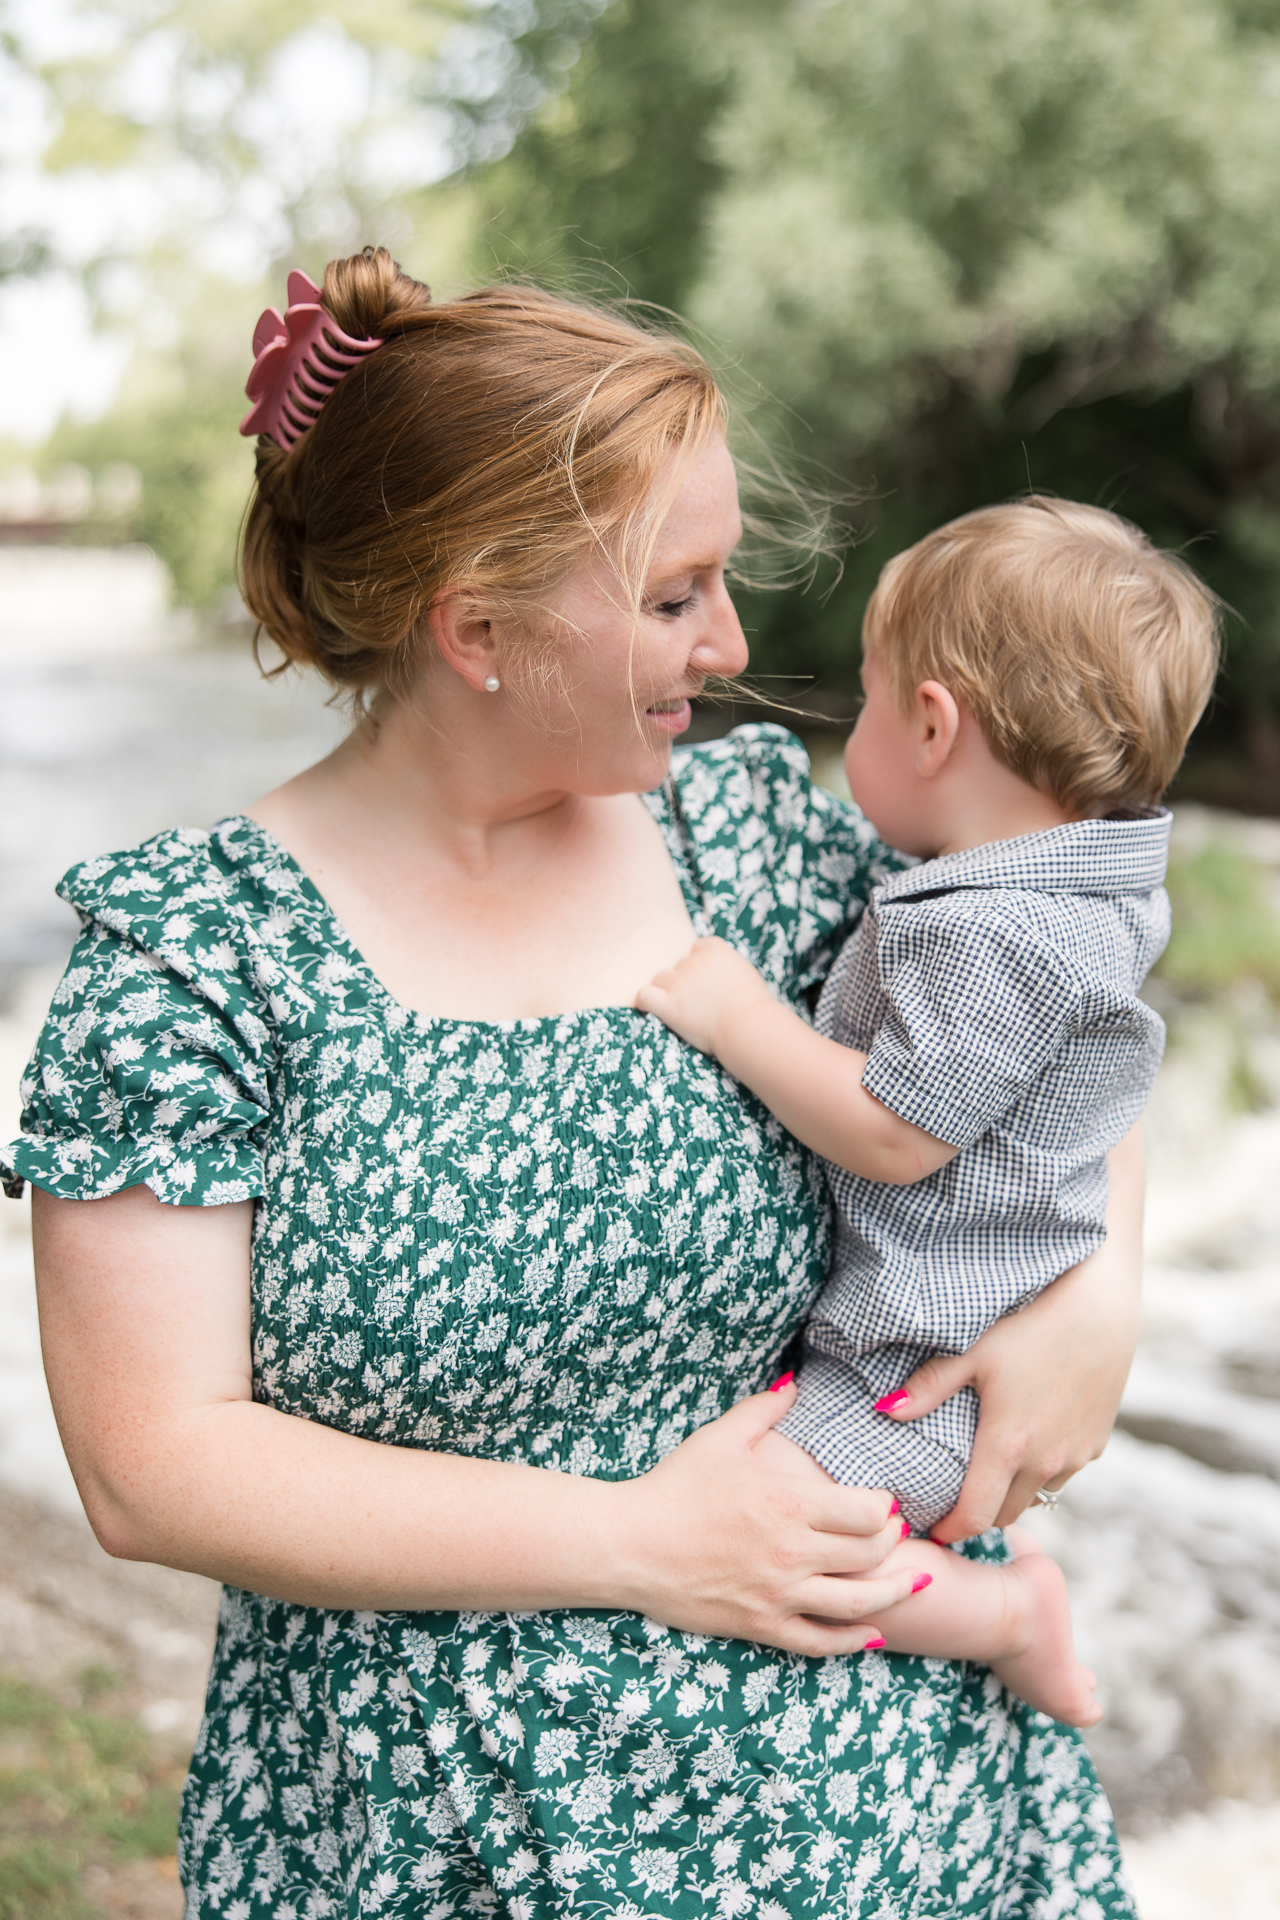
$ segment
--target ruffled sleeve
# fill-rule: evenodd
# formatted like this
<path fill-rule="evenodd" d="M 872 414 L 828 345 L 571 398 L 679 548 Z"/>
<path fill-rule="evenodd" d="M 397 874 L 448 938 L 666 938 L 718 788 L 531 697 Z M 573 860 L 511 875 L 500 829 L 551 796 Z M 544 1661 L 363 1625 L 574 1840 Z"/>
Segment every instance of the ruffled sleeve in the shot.
<path fill-rule="evenodd" d="M 824 979 L 839 950 L 859 920 L 872 887 L 913 862 L 885 845 L 856 806 L 813 784 L 807 752 L 799 740 L 778 725 L 758 724 L 738 727 L 722 740 L 687 749 L 677 760 L 672 783 L 693 850 L 693 859 L 711 929 L 741 948 L 786 995 L 797 997 Z"/>
<path fill-rule="evenodd" d="M 23 1080 L 22 1136 L 0 1152 L 4 1189 L 15 1198 L 28 1180 L 60 1198 L 94 1199 L 143 1183 L 163 1202 L 182 1205 L 222 1205 L 263 1194 L 263 1141 L 269 1109 L 273 1042 L 251 946 L 242 936 L 233 888 L 208 860 L 208 834 L 167 834 L 135 851 L 91 861 L 67 874 L 58 891 L 79 913 L 83 927 Z"/>

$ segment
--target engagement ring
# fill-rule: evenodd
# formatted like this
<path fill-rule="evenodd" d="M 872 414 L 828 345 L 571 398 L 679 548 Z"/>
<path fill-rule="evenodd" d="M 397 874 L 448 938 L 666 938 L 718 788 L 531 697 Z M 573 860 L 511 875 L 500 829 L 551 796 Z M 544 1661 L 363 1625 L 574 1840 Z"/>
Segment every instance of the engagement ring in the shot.
<path fill-rule="evenodd" d="M 1036 1493 L 1034 1503 L 1042 1506 L 1051 1512 L 1056 1510 L 1061 1494 L 1042 1487 Z"/>

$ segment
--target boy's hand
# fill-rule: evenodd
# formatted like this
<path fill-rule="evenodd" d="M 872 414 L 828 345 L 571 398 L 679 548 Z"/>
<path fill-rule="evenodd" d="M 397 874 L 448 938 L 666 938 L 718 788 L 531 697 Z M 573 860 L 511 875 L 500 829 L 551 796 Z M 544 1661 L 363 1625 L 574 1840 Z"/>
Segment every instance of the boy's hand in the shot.
<path fill-rule="evenodd" d="M 707 1054 L 720 1055 L 721 1045 L 733 1022 L 756 1005 L 772 1003 L 769 987 L 753 966 L 723 940 L 714 937 L 699 939 L 688 954 L 675 968 L 660 973 L 635 996 L 637 1009 L 654 1014 L 688 1042 Z"/>

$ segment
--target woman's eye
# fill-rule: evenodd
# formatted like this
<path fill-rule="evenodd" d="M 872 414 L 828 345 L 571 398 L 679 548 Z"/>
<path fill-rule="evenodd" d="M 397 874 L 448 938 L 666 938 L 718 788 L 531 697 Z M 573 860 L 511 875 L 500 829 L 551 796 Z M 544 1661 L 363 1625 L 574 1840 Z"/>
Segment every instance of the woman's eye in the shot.
<path fill-rule="evenodd" d="M 695 603 L 695 596 L 691 594 L 683 598 L 657 603 L 654 610 L 659 614 L 669 617 L 679 617 L 689 611 Z"/>

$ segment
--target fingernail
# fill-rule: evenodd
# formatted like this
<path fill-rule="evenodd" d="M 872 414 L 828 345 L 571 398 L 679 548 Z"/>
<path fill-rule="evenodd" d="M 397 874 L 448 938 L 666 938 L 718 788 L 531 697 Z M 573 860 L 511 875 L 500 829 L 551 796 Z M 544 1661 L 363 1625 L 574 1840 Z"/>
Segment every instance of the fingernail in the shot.
<path fill-rule="evenodd" d="M 900 1512 L 900 1505 L 896 1497 L 892 1502 L 889 1512 L 889 1517 L 896 1515 Z"/>
<path fill-rule="evenodd" d="M 867 1640 L 864 1644 L 864 1650 L 877 1650 L 886 1646 L 887 1642 L 883 1636 L 876 1636 Z"/>
<path fill-rule="evenodd" d="M 913 1594 L 919 1592 L 932 1583 L 933 1576 L 927 1573 L 921 1573 L 915 1577 L 911 1590 Z"/>
<path fill-rule="evenodd" d="M 904 1538 L 908 1537 L 910 1533 L 909 1523 L 904 1520 L 901 1527 L 901 1537 Z"/>
<path fill-rule="evenodd" d="M 902 1388 L 882 1398 L 875 1403 L 875 1410 L 879 1412 L 889 1412 L 910 1401 L 911 1395 L 906 1389 Z"/>
<path fill-rule="evenodd" d="M 794 1376 L 793 1372 L 789 1371 L 782 1375 L 767 1389 L 771 1392 L 778 1392 L 793 1380 Z"/>

